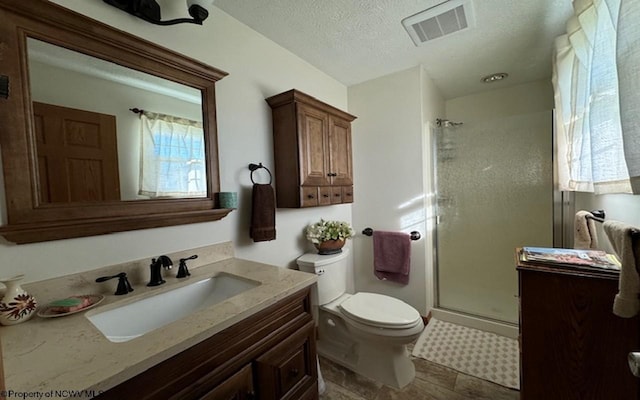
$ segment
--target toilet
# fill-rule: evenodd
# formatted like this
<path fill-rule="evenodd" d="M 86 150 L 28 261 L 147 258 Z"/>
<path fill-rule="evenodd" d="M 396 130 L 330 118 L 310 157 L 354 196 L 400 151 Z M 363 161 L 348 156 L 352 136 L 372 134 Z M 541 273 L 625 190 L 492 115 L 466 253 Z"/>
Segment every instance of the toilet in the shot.
<path fill-rule="evenodd" d="M 353 294 L 346 293 L 346 287 L 348 268 L 348 249 L 344 249 L 341 253 L 330 255 L 320 255 L 316 253 L 307 253 L 297 259 L 298 268 L 303 271 L 318 275 L 317 292 L 318 353 L 323 356 L 357 373 L 391 387 L 402 388 L 410 383 L 415 377 L 415 367 L 409 356 L 406 345 L 416 340 L 424 328 L 423 321 L 418 311 L 408 304 L 396 298 L 375 293 L 361 292 Z"/>

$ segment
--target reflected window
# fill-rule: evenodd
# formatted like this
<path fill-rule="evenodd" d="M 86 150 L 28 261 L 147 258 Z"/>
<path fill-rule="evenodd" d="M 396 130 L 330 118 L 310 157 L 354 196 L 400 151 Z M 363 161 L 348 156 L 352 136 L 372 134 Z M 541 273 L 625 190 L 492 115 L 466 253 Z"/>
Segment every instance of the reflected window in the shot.
<path fill-rule="evenodd" d="M 153 198 L 166 197 L 196 197 L 207 196 L 204 137 L 202 123 L 178 117 L 144 111 L 140 114 L 141 128 L 141 153 L 139 194 Z"/>

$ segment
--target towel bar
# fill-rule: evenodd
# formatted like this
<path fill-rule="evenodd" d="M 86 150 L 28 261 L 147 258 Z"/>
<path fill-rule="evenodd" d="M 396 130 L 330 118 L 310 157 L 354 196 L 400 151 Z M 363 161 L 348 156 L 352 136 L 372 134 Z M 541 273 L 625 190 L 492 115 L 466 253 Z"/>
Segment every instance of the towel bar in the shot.
<path fill-rule="evenodd" d="M 586 219 L 590 219 L 601 223 L 605 221 L 605 217 L 606 215 L 604 210 L 594 210 L 592 211 L 591 212 L 592 216 L 590 215 L 586 215 Z M 640 229 L 634 229 L 630 232 L 634 238 L 640 238 Z"/>
<path fill-rule="evenodd" d="M 586 219 L 591 219 L 598 222 L 604 222 L 606 216 L 605 211 L 600 209 L 601 210 L 595 210 L 591 211 L 591 215 L 586 215 Z"/>
<path fill-rule="evenodd" d="M 416 231 L 412 231 L 411 233 L 410 231 L 411 240 L 415 241 L 420 239 L 422 237 L 421 236 L 420 232 Z M 363 230 L 362 233 L 363 234 L 367 236 L 372 236 L 373 234 L 373 229 L 368 227 Z"/>

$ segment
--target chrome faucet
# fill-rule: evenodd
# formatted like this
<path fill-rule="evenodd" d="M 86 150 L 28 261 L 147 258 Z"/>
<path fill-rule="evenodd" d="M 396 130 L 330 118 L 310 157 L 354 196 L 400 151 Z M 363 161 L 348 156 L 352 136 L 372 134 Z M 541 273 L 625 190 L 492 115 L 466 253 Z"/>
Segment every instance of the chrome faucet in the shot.
<path fill-rule="evenodd" d="M 172 261 L 167 255 L 162 255 L 157 258 L 152 259 L 150 266 L 150 280 L 147 286 L 157 286 L 165 283 L 166 281 L 162 278 L 161 269 L 163 267 L 169 271 L 172 267 Z"/>

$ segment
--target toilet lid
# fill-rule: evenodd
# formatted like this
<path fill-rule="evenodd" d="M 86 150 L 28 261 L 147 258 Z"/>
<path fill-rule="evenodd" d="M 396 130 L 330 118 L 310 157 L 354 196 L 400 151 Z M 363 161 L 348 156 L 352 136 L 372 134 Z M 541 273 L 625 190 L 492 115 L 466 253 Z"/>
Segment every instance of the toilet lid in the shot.
<path fill-rule="evenodd" d="M 398 299 L 384 295 L 372 293 L 362 292 L 353 295 L 341 303 L 340 307 L 346 316 L 365 324 L 380 327 L 401 329 L 413 326 L 421 320 L 420 314 L 413 307 Z"/>

